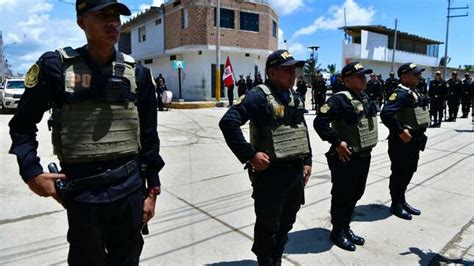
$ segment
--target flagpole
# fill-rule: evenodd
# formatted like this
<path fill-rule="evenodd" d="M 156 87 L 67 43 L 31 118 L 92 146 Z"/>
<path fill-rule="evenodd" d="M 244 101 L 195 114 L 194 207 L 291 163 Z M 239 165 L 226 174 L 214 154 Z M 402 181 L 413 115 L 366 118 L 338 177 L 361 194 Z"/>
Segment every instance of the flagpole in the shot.
<path fill-rule="evenodd" d="M 216 98 L 216 105 L 219 105 L 220 101 L 221 95 L 220 96 L 221 90 L 220 86 L 221 84 L 220 62 L 220 0 L 217 0 L 216 21 L 217 34 L 216 39 L 216 70 L 215 68 L 216 74 L 215 76 L 216 80 L 215 79 L 216 86 L 216 90 L 215 94 Z"/>

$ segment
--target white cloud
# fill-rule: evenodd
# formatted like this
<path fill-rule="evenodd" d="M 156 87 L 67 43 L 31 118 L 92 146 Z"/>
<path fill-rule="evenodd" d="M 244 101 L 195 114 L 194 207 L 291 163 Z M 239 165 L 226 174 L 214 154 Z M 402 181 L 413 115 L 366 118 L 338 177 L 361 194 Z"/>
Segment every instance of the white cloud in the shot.
<path fill-rule="evenodd" d="M 76 24 L 75 16 L 69 19 L 62 19 L 55 17 L 51 17 L 50 14 L 54 7 L 48 0 L 0 0 L 0 28 L 2 31 L 4 46 L 4 54 L 12 68 L 14 73 L 24 73 L 44 52 L 54 50 L 61 47 L 68 46 L 77 47 L 85 44 L 85 38 L 83 33 Z"/>
<path fill-rule="evenodd" d="M 158 7 L 162 5 L 164 2 L 164 0 L 153 0 L 152 4 L 141 4 L 140 3 L 139 8 L 141 11 L 145 11 L 145 10 L 150 8 L 152 6 Z"/>
<path fill-rule="evenodd" d="M 328 11 L 329 16 L 321 16 L 316 19 L 312 24 L 302 28 L 298 30 L 293 34 L 292 39 L 296 39 L 300 36 L 313 34 L 315 32 L 319 29 L 333 30 L 338 28 L 344 26 L 344 7 L 346 10 L 346 17 L 347 25 L 361 25 L 370 24 L 376 12 L 372 6 L 365 8 L 360 6 L 353 0 L 346 0 L 341 6 L 335 5 L 331 6 Z"/>
<path fill-rule="evenodd" d="M 281 15 L 285 15 L 293 13 L 304 5 L 303 0 L 271 0 L 269 1 L 273 8 Z"/>
<path fill-rule="evenodd" d="M 287 49 L 287 44 L 286 44 L 283 30 L 280 28 L 278 28 L 278 49 Z"/>

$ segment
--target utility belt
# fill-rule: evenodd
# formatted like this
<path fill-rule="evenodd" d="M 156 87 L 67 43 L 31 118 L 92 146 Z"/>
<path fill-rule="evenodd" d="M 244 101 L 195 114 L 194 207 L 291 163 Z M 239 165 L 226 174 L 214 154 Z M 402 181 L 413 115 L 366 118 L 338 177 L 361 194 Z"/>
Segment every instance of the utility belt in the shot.
<path fill-rule="evenodd" d="M 55 184 L 56 190 L 62 199 L 67 199 L 68 194 L 88 189 L 95 189 L 103 187 L 115 183 L 128 177 L 133 173 L 137 171 L 138 165 L 136 160 L 132 160 L 114 169 L 108 169 L 103 172 L 102 173 L 90 176 L 67 180 L 57 179 Z"/>

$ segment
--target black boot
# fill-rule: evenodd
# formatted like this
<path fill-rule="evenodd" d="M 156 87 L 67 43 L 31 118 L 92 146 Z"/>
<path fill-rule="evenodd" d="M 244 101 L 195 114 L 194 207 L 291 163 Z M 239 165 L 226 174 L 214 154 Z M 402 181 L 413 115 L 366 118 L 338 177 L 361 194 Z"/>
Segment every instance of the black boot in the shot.
<path fill-rule="evenodd" d="M 342 249 L 349 251 L 354 251 L 357 249 L 356 248 L 353 242 L 347 238 L 344 232 L 342 230 L 338 232 L 331 232 L 330 238 L 334 243 L 334 244 Z"/>
<path fill-rule="evenodd" d="M 355 235 L 353 231 L 349 228 L 344 229 L 344 231 L 347 238 L 353 242 L 354 244 L 359 245 L 364 245 L 365 241 L 366 240 L 362 237 Z"/>
<path fill-rule="evenodd" d="M 421 213 L 421 211 L 420 210 L 413 207 L 406 202 L 402 203 L 402 206 L 404 210 L 410 214 L 415 215 L 420 215 Z"/>
<path fill-rule="evenodd" d="M 395 204 L 392 204 L 392 206 L 390 208 L 391 213 L 400 218 L 407 220 L 411 220 L 412 218 L 411 214 L 410 214 L 403 209 L 401 204 L 399 203 Z"/>

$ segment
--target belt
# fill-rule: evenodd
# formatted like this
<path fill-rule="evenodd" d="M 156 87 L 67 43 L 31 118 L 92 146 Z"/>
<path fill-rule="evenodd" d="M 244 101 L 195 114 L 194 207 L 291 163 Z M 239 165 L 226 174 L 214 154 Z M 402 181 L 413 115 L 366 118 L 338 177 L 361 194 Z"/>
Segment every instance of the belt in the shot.
<path fill-rule="evenodd" d="M 74 179 L 65 182 L 65 190 L 70 191 L 77 191 L 87 189 L 92 189 L 104 186 L 115 182 L 127 177 L 135 171 L 138 167 L 136 160 L 131 160 L 123 165 L 114 169 L 108 169 L 100 174 L 84 177 L 78 179 Z"/>

